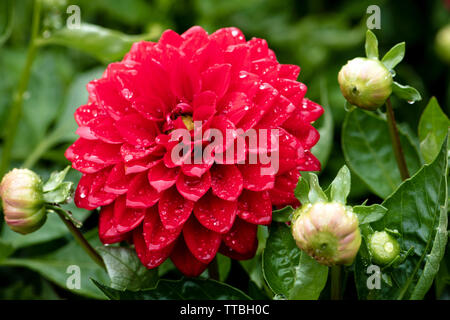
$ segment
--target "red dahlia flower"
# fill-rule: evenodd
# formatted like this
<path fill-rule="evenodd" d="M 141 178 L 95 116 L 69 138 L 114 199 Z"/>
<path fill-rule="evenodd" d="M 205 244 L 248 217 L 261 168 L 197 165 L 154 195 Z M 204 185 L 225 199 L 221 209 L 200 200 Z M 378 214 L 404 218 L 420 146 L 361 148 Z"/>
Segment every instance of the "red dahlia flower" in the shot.
<path fill-rule="evenodd" d="M 257 243 L 257 225 L 268 225 L 272 219 L 272 206 L 295 205 L 294 189 L 301 171 L 319 171 L 321 163 L 309 152 L 319 139 L 319 133 L 310 124 L 323 113 L 322 107 L 305 98 L 306 86 L 296 80 L 300 71 L 299 66 L 279 64 L 273 51 L 269 49 L 265 40 L 256 38 L 246 41 L 241 31 L 235 28 L 223 28 L 209 35 L 200 27 L 194 27 L 180 35 L 171 30 L 165 31 L 157 43 L 143 41 L 134 44 L 121 62 L 109 64 L 102 78 L 88 83 L 89 101 L 74 112 L 80 137 L 65 153 L 74 168 L 83 173 L 75 194 L 76 206 L 90 210 L 100 207 L 99 236 L 103 243 L 108 244 L 131 239 L 141 262 L 149 268 L 157 267 L 169 257 L 180 271 L 189 276 L 198 276 L 219 252 L 235 259 L 249 259 L 255 254 Z M 279 147 L 279 170 L 267 175 L 261 174 L 262 162 L 249 164 L 245 161 L 253 150 L 248 147 L 230 161 L 217 161 L 215 156 L 229 147 L 228 140 L 215 149 L 212 155 L 200 164 L 188 163 L 189 156 L 174 162 L 170 153 L 177 143 L 171 139 L 175 129 L 188 129 L 193 135 L 192 121 L 200 121 L 204 133 L 209 128 L 221 130 L 278 129 Z M 209 143 L 207 139 L 200 142 L 203 148 Z"/>

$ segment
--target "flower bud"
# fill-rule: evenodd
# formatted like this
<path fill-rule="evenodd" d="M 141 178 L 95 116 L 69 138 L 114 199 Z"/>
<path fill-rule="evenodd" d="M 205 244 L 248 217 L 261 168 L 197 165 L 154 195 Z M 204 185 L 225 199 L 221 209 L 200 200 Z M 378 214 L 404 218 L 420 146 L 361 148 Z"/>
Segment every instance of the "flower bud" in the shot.
<path fill-rule="evenodd" d="M 322 264 L 330 266 L 338 264 L 343 264 L 347 265 L 352 263 L 359 249 L 361 242 L 361 237 L 358 219 L 355 213 L 350 208 L 338 203 L 325 203 L 319 202 L 299 209 L 294 215 L 294 221 L 292 227 L 292 233 L 298 247 Z"/>
<path fill-rule="evenodd" d="M 392 92 L 392 85 L 393 81 L 391 72 L 377 59 L 361 58 L 354 58 L 342 67 L 338 75 L 338 80 L 342 94 L 350 104 L 369 110 L 375 110 L 383 105 Z"/>
<path fill-rule="evenodd" d="M 450 24 L 440 29 L 436 36 L 435 46 L 436 44 L 436 50 L 438 54 L 441 58 L 444 61 L 450 64 Z"/>
<path fill-rule="evenodd" d="M 369 238 L 369 249 L 372 255 L 372 258 L 374 262 L 380 265 L 386 265 L 393 261 L 399 254 L 400 250 L 400 247 L 396 239 L 389 234 L 385 231 L 380 232 L 374 232 Z"/>
<path fill-rule="evenodd" d="M 46 220 L 46 210 L 43 197 L 42 182 L 39 176 L 33 172 L 27 169 L 14 169 L 3 177 L 0 186 L 0 196 L 2 200 L 4 216 L 6 222 L 13 231 L 24 234 L 30 233 L 40 228 Z"/>

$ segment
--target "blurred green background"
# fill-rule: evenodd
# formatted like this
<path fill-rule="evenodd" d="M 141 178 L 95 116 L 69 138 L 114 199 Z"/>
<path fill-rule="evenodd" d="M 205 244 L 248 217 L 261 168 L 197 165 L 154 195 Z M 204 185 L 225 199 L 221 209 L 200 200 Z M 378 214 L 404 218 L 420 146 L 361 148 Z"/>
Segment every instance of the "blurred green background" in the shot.
<path fill-rule="evenodd" d="M 162 31 L 169 28 L 181 33 L 194 25 L 200 25 L 210 33 L 221 27 L 232 26 L 240 28 L 248 39 L 255 37 L 266 38 L 281 63 L 298 64 L 302 70 L 299 79 L 308 86 L 307 97 L 325 106 L 326 114 L 316 123 L 322 134 L 322 145 L 317 152 L 322 162 L 321 182 L 327 184 L 344 163 L 340 142 L 340 131 L 345 113 L 344 102 L 337 81 L 337 72 L 352 57 L 363 56 L 368 5 L 378 5 L 381 9 L 381 30 L 374 30 L 380 42 L 380 53 L 383 54 L 396 43 L 406 41 L 406 58 L 397 68 L 397 81 L 416 87 L 424 99 L 412 105 L 392 97 L 397 119 L 405 131 L 415 131 L 422 111 L 432 95 L 437 98 L 445 112 L 449 113 L 450 96 L 449 65 L 439 58 L 435 49 L 435 37 L 440 28 L 450 23 L 450 5 L 441 0 L 411 1 L 261 0 L 184 0 L 44 0 L 42 10 L 42 38 L 47 38 L 65 26 L 68 16 L 67 5 L 77 4 L 81 11 L 81 21 L 133 35 L 144 34 L 144 38 L 157 40 Z M 60 169 L 68 164 L 63 152 L 76 137 L 73 111 L 87 100 L 86 84 L 104 70 L 106 63 L 83 51 L 58 45 L 48 45 L 39 49 L 33 65 L 28 89 L 25 94 L 22 116 L 12 153 L 13 166 L 19 166 L 25 163 L 46 178 L 51 171 Z M 0 3 L 0 108 L 0 129 L 4 128 L 8 113 L 25 59 L 30 36 L 33 0 L 2 1 Z M 2 268 L 0 270 L 0 298 L 55 298 L 68 295 L 33 272 L 23 268 Z M 47 252 L 63 243 L 66 239 L 52 236 L 16 251 L 18 257 Z M 377 200 L 357 177 L 353 176 L 352 202 L 359 202 L 366 199 Z M 72 180 L 78 180 L 78 174 L 72 171 Z M 91 224 L 87 223 L 85 229 L 96 224 L 93 217 Z M 6 133 L 2 129 L 0 139 Z M 234 283 L 242 275 L 237 274 Z"/>

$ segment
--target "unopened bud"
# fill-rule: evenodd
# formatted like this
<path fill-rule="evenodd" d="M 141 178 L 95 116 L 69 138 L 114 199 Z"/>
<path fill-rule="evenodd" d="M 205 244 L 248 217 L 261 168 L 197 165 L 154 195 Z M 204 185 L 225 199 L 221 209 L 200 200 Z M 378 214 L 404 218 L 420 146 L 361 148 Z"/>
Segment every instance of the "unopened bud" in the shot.
<path fill-rule="evenodd" d="M 436 50 L 441 59 L 450 64 L 450 24 L 440 29 L 436 36 Z"/>
<path fill-rule="evenodd" d="M 392 85 L 393 81 L 391 72 L 377 59 L 361 58 L 354 58 L 342 67 L 338 75 L 338 80 L 342 94 L 350 104 L 369 110 L 375 110 L 383 105 L 392 92 Z"/>
<path fill-rule="evenodd" d="M 299 248 L 303 250 L 320 263 L 329 266 L 340 264 L 348 265 L 352 263 L 359 249 L 361 242 L 361 237 L 357 215 L 350 208 L 338 203 L 319 203 L 304 206 L 295 214 L 292 229 L 293 236 Z"/>
<path fill-rule="evenodd" d="M 374 262 L 380 265 L 386 265 L 393 261 L 399 254 L 400 250 L 400 246 L 395 238 L 385 231 L 380 232 L 374 232 L 369 238 L 369 248 Z"/>
<path fill-rule="evenodd" d="M 39 176 L 35 173 L 27 169 L 14 169 L 3 177 L 0 186 L 0 196 L 2 199 L 3 209 L 5 220 L 9 227 L 14 231 L 24 234 L 30 233 L 40 228 L 46 219 L 46 212 L 45 203 L 43 197 L 42 182 Z"/>

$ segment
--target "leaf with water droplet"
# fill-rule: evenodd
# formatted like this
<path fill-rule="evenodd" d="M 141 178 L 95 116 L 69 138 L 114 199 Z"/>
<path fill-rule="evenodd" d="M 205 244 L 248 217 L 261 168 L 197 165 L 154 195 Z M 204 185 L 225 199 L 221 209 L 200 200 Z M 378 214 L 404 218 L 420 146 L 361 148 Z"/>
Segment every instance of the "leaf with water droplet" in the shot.
<path fill-rule="evenodd" d="M 398 97 L 403 100 L 405 100 L 410 104 L 412 104 L 416 102 L 416 101 L 420 101 L 422 98 L 419 92 L 414 88 L 410 86 L 406 85 L 402 85 L 394 81 L 392 87 L 393 93 Z"/>

